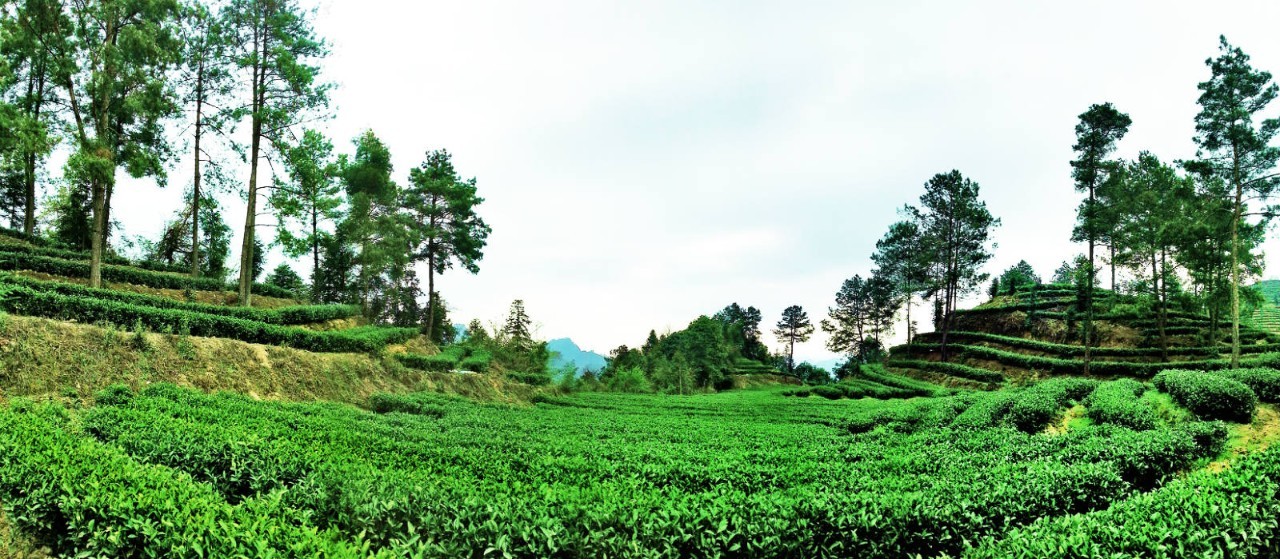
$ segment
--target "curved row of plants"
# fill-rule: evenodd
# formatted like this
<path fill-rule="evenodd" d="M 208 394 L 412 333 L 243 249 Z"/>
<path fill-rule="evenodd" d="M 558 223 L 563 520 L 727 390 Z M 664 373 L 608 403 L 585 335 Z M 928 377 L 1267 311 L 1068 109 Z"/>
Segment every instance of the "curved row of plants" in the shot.
<path fill-rule="evenodd" d="M 285 346 L 316 352 L 378 352 L 389 344 L 402 343 L 419 334 L 417 329 L 368 326 L 338 331 L 318 331 L 296 326 L 287 326 L 220 315 L 169 308 L 158 308 L 87 296 L 76 296 L 36 290 L 26 286 L 0 283 L 0 308 L 13 314 L 76 321 L 89 324 L 109 324 L 128 329 L 142 327 L 150 331 L 234 339 L 246 342 Z"/>
<path fill-rule="evenodd" d="M 744 393 L 740 409 L 718 395 L 674 399 L 604 394 L 573 397 L 574 406 L 546 405 L 524 408 L 477 405 L 440 397 L 417 397 L 408 406 L 393 398 L 373 405 L 388 413 L 373 416 L 341 405 L 260 403 L 236 395 L 205 395 L 159 384 L 137 394 L 122 390 L 105 398 L 80 421 L 86 433 L 144 463 L 180 470 L 213 488 L 229 502 L 250 503 L 273 496 L 321 533 L 334 532 L 365 540 L 372 551 L 407 556 L 470 556 L 489 552 L 510 557 L 666 556 L 735 556 L 880 557 L 959 555 L 970 542 L 1048 517 L 1099 510 L 1161 483 L 1219 447 L 1226 434 L 1207 423 L 1141 432 L 1104 426 L 1077 430 L 1058 437 L 1035 436 L 1007 426 L 1017 401 L 1000 415 L 983 405 L 1002 393 L 927 399 L 930 417 L 951 417 L 955 427 L 923 428 L 907 433 L 876 429 L 855 436 L 796 419 L 798 409 L 813 410 L 815 403 L 773 406 Z M 858 403 L 830 402 L 813 421 L 830 421 Z M 1051 406 L 1080 397 L 1081 387 L 1061 386 L 1048 397 Z"/>
<path fill-rule="evenodd" d="M 1083 361 L 1023 354 L 985 346 L 948 343 L 948 351 L 953 358 L 962 360 L 970 358 L 994 361 L 1006 366 L 1057 374 L 1083 374 Z M 1108 376 L 1126 376 L 1148 378 L 1169 367 L 1171 363 L 1149 362 L 1093 361 L 1090 366 L 1092 374 Z M 890 350 L 890 363 L 899 363 L 906 355 L 908 360 L 914 357 L 931 355 L 941 350 L 940 344 L 914 343 L 909 345 L 898 346 Z M 1172 364 L 1181 367 L 1204 370 L 1215 370 L 1230 369 L 1231 361 L 1223 359 L 1180 361 Z M 1245 367 L 1264 367 L 1275 363 L 1280 359 L 1270 353 L 1243 358 L 1240 364 Z"/>
<path fill-rule="evenodd" d="M 100 288 L 92 288 L 84 285 L 57 281 L 47 281 L 0 273 L 0 283 L 25 287 L 39 291 L 77 297 L 86 297 L 148 307 L 173 309 L 215 315 L 219 315 L 272 324 L 292 325 L 309 324 L 355 317 L 360 314 L 360 307 L 353 305 L 302 305 L 270 309 L 186 302 L 164 297 Z"/>
<path fill-rule="evenodd" d="M 174 273 L 145 270 L 133 266 L 105 264 L 101 268 L 102 277 L 105 281 L 131 284 L 161 289 L 188 289 L 206 291 L 227 291 L 229 286 L 219 279 L 206 277 L 194 278 Z M 67 277 L 89 277 L 89 262 L 44 256 L 27 252 L 15 252 L 6 247 L 0 250 L 0 270 L 11 271 L 26 270 Z M 261 284 L 253 284 L 253 290 L 255 294 L 271 297 L 290 299 L 297 296 L 290 291 L 273 285 Z"/>

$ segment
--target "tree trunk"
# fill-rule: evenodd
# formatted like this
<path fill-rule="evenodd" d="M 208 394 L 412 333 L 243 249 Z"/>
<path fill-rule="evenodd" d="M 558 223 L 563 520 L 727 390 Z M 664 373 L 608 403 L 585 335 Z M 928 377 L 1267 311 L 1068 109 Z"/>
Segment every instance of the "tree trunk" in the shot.
<path fill-rule="evenodd" d="M 1085 300 L 1086 308 L 1086 314 L 1083 339 L 1084 346 L 1083 365 L 1083 375 L 1089 375 L 1091 371 L 1091 361 L 1092 353 L 1091 349 L 1094 312 L 1093 305 L 1095 246 L 1094 220 L 1095 210 L 1095 200 L 1094 187 L 1090 183 L 1089 190 L 1089 198 L 1087 204 L 1086 230 L 1088 237 L 1088 263 Z"/>
<path fill-rule="evenodd" d="M 796 333 L 795 328 L 791 329 L 790 341 L 790 345 L 788 363 L 788 373 L 794 375 L 794 370 L 795 366 L 794 361 L 794 350 Z"/>
<path fill-rule="evenodd" d="M 34 235 L 35 229 L 36 207 L 36 163 L 37 157 L 33 150 L 28 146 L 29 151 L 24 158 L 24 175 L 26 203 L 24 212 L 23 231 L 27 236 Z M 42 58 L 39 71 L 32 66 L 32 76 L 29 80 L 28 97 L 33 118 L 38 122 L 41 114 L 45 85 L 45 70 Z M 34 83 L 34 88 L 30 86 Z"/>
<path fill-rule="evenodd" d="M 1240 339 L 1239 270 L 1239 256 L 1238 252 L 1239 236 L 1239 227 L 1241 219 L 1242 188 L 1237 182 L 1235 208 L 1232 224 L 1231 278 L 1232 334 L 1231 369 L 1238 369 L 1241 348 Z"/>
<path fill-rule="evenodd" d="M 1153 293 L 1153 301 L 1158 305 L 1157 312 L 1157 324 L 1161 341 L 1161 355 L 1163 363 L 1168 361 L 1168 341 L 1166 329 L 1166 314 L 1162 295 L 1163 289 L 1160 284 L 1163 279 L 1161 271 L 1157 269 L 1157 262 L 1156 253 L 1154 250 L 1151 254 L 1152 277 L 1153 281 L 1152 287 Z"/>
<path fill-rule="evenodd" d="M 191 278 L 198 278 L 200 274 L 199 207 L 201 180 L 201 153 L 202 125 L 203 93 L 203 61 L 201 61 L 197 68 L 196 103 L 196 113 L 194 127 L 194 154 L 193 189 L 191 207 L 192 219 Z"/>
<path fill-rule="evenodd" d="M 1239 229 L 1242 221 L 1243 205 L 1243 187 L 1240 177 L 1240 167 L 1239 158 L 1233 146 L 1233 176 L 1236 190 L 1233 211 L 1231 245 L 1231 292 L 1232 320 L 1232 336 L 1231 369 L 1238 369 L 1241 348 L 1240 339 L 1240 321 L 1239 288 L 1240 279 L 1239 268 Z"/>
<path fill-rule="evenodd" d="M 105 193 L 106 187 L 102 182 L 104 177 L 94 177 L 91 182 L 93 212 L 94 212 L 92 229 L 89 280 L 90 287 L 98 288 L 102 287 L 101 271 L 102 263 L 105 214 L 104 208 L 105 204 Z"/>
<path fill-rule="evenodd" d="M 318 226 L 318 211 L 313 203 L 311 214 L 311 239 L 313 259 L 313 269 L 311 277 L 312 289 L 312 293 L 311 298 L 314 303 L 317 299 L 315 294 L 317 286 L 319 265 L 319 249 Z"/>
<path fill-rule="evenodd" d="M 246 206 L 246 218 L 242 243 L 238 299 L 241 305 L 251 307 L 253 276 L 254 238 L 256 223 L 257 184 L 262 132 L 262 112 L 265 102 L 265 76 L 268 47 L 264 29 L 258 26 L 265 26 L 265 21 L 259 20 L 255 25 L 255 48 L 261 48 L 253 63 L 252 94 L 252 110 L 250 172 Z M 265 14 L 257 17 L 266 18 Z"/>
<path fill-rule="evenodd" d="M 911 344 L 911 295 L 909 292 L 906 296 L 906 343 Z"/>
<path fill-rule="evenodd" d="M 428 339 L 434 341 L 434 323 L 436 307 L 436 293 L 434 287 L 435 260 L 434 241 L 429 241 L 428 248 L 428 318 L 426 326 L 426 332 Z"/>
<path fill-rule="evenodd" d="M 1110 254 L 1111 288 L 1113 294 L 1117 291 L 1116 280 L 1115 248 L 1114 244 L 1110 245 L 1109 244 Z"/>

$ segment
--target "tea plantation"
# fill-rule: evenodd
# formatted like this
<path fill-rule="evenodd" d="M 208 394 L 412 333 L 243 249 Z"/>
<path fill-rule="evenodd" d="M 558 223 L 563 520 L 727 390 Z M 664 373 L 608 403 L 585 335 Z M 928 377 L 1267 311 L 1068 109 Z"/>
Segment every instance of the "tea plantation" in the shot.
<path fill-rule="evenodd" d="M 260 402 L 231 392 L 209 395 L 163 383 L 137 392 L 119 385 L 98 393 L 92 402 L 37 403 L 19 398 L 0 412 L 0 495 L 10 524 L 55 555 L 107 557 L 1010 557 L 1264 557 L 1279 551 L 1280 448 L 1237 455 L 1225 451 L 1245 420 L 1236 392 L 1257 398 L 1248 383 L 1276 392 L 1274 375 L 1238 381 L 1215 375 L 1169 372 L 1156 383 L 1174 399 L 1139 382 L 1056 379 L 1020 389 L 901 400 L 784 397 L 777 388 L 683 397 L 592 393 L 538 397 L 532 406 L 483 404 L 437 394 L 377 395 L 366 410 L 340 404 Z M 1064 423 L 1064 412 L 1084 407 L 1082 418 Z"/>

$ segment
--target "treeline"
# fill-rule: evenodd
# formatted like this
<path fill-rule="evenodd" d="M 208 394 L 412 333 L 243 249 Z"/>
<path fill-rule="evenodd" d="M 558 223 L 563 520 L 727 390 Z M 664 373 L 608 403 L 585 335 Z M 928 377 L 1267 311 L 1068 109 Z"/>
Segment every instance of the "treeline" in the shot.
<path fill-rule="evenodd" d="M 733 303 L 711 316 L 700 316 L 683 329 L 660 335 L 651 329 L 645 342 L 638 349 L 623 345 L 610 351 L 607 366 L 600 372 L 588 371 L 578 383 L 584 388 L 592 388 L 598 381 L 613 390 L 638 392 L 657 391 L 679 394 L 726 387 L 731 374 L 768 373 L 790 373 L 808 382 L 825 383 L 830 379 L 827 371 L 806 364 L 794 367 L 789 354 L 772 354 L 763 342 L 760 327 L 763 316 L 759 308 Z M 807 339 L 804 326 L 808 318 L 792 313 L 790 320 L 786 311 L 775 333 L 782 339 L 791 334 Z M 796 330 L 783 327 L 789 320 Z"/>
<path fill-rule="evenodd" d="M 1274 210 L 1267 203 L 1280 181 L 1280 149 L 1271 144 L 1280 130 L 1280 120 L 1262 116 L 1279 92 L 1270 73 L 1252 68 L 1248 56 L 1221 37 L 1219 56 L 1206 60 L 1210 79 L 1199 84 L 1201 109 L 1195 120 L 1196 158 L 1168 163 L 1146 151 L 1130 162 L 1112 157 L 1133 121 L 1108 102 L 1091 106 L 1076 125 L 1075 159 L 1069 163 L 1076 190 L 1084 194 L 1071 240 L 1086 243 L 1087 254 L 1059 268 L 1051 280 L 1073 287 L 1078 304 L 1075 336 L 1083 342 L 1086 373 L 1097 341 L 1095 322 L 1099 248 L 1111 267 L 1111 289 L 1117 290 L 1116 270 L 1132 273 L 1131 291 L 1141 292 L 1156 315 L 1161 350 L 1167 357 L 1172 312 L 1196 312 L 1209 316 L 1211 345 L 1219 343 L 1219 324 L 1229 324 L 1233 367 L 1240 363 L 1240 308 L 1260 296 L 1240 285 L 1262 273 L 1261 243 Z M 954 171 L 934 176 L 926 185 L 919 206 L 906 206 L 901 212 L 905 219 L 891 225 L 871 256 L 877 267 L 867 279 L 857 275 L 844 282 L 822 326 L 829 335 L 828 348 L 862 363 L 877 360 L 900 312 L 905 308 L 909 343 L 917 330 L 911 313 L 914 300 L 929 300 L 942 358 L 947 360 L 949 335 L 958 300 L 974 292 L 989 276 L 980 270 L 991 256 L 988 246 L 990 229 L 999 224 L 978 197 L 978 185 Z M 993 280 L 989 293 L 994 297 L 1041 281 L 1025 260 Z"/>
<path fill-rule="evenodd" d="M 293 0 L 147 0 L 93 0 L 78 2 L 48 1 L 0 4 L 0 131 L 0 215 L 25 237 L 50 239 L 66 249 L 87 251 L 89 285 L 100 287 L 104 263 L 112 257 L 113 197 L 120 171 L 164 185 L 178 175 L 190 179 L 185 202 L 159 238 L 140 242 L 146 261 L 222 280 L 236 270 L 240 304 L 249 305 L 266 246 L 257 231 L 264 225 L 277 229 L 273 241 L 288 257 L 309 259 L 312 285 L 306 287 L 293 269 L 277 268 L 270 283 L 309 290 L 314 302 L 358 303 L 369 318 L 396 324 L 422 324 L 433 334 L 442 322 L 443 306 L 434 291 L 434 276 L 456 266 L 475 272 L 490 229 L 474 212 L 481 202 L 474 179 L 462 179 L 445 150 L 431 151 L 403 185 L 393 182 L 389 150 L 371 131 L 357 137 L 352 154 L 335 154 L 331 139 L 307 125 L 327 119 L 331 85 L 320 76 L 329 45 L 313 30 L 314 13 Z M 241 189 L 246 213 L 238 265 L 229 265 L 231 229 L 222 216 L 218 195 Z M 37 209 L 39 187 L 48 182 L 58 187 L 43 211 Z M 55 149 L 69 155 L 56 180 L 48 164 Z M 426 304 L 417 302 L 423 291 L 415 270 L 419 263 L 427 269 Z M 182 157 L 193 165 L 182 175 L 172 165 Z"/>

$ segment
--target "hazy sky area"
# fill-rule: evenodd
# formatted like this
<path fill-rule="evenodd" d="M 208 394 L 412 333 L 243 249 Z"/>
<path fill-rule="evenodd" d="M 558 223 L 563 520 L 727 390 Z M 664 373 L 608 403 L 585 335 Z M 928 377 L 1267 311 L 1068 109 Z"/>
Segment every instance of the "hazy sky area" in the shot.
<path fill-rule="evenodd" d="M 322 65 L 325 78 L 337 84 L 332 105 L 335 118 L 322 126 L 340 151 L 352 152 L 351 138 L 370 127 L 390 146 L 401 184 L 428 149 L 448 148 L 461 174 L 478 178 L 482 216 L 494 228 L 478 276 L 454 269 L 437 281 L 455 322 L 501 320 L 512 300 L 522 297 L 543 338 L 568 337 L 601 354 L 620 344 L 639 346 L 650 329 L 677 329 L 734 301 L 762 309 L 768 332 L 785 306 L 799 303 L 817 323 L 845 278 L 871 272 L 870 253 L 904 203 L 915 203 L 932 174 L 956 169 L 982 185 L 981 196 L 1003 224 L 993 235 L 999 249 L 986 269 L 994 274 L 1024 258 L 1046 279 L 1060 263 L 1083 248 L 1068 241 L 1080 195 L 1073 191 L 1069 165 L 1077 116 L 1093 103 L 1111 101 L 1134 120 L 1118 154 L 1126 158 L 1148 149 L 1167 161 L 1192 157 L 1198 83 L 1210 75 L 1204 59 L 1216 55 L 1220 33 L 1253 57 L 1254 66 L 1280 74 L 1280 2 L 823 2 L 679 1 L 421 2 L 344 0 L 321 2 L 316 31 L 332 43 L 332 55 Z M 117 189 L 115 209 L 128 235 L 155 236 L 180 203 L 190 163 L 180 160 L 168 190 L 136 182 Z M 820 332 L 796 350 L 799 359 L 830 359 Z M 243 225 L 242 201 L 227 194 L 227 221 L 238 234 Z M 1266 276 L 1280 275 L 1274 239 Z"/>

